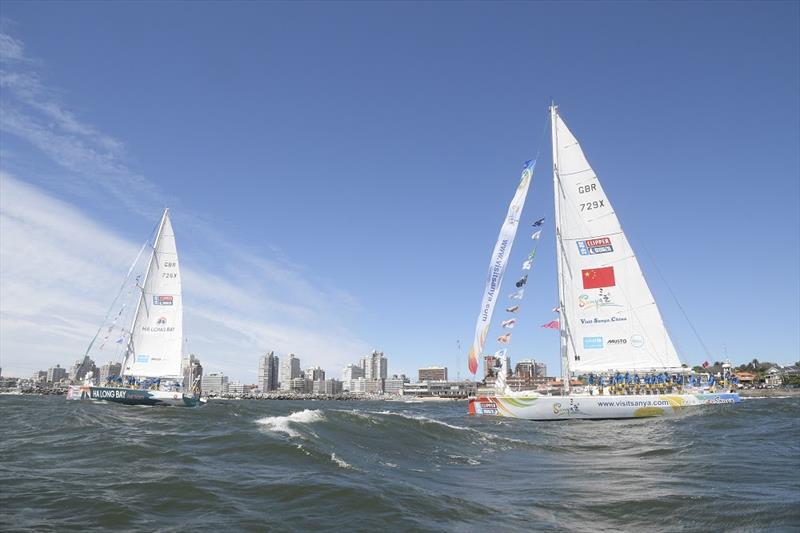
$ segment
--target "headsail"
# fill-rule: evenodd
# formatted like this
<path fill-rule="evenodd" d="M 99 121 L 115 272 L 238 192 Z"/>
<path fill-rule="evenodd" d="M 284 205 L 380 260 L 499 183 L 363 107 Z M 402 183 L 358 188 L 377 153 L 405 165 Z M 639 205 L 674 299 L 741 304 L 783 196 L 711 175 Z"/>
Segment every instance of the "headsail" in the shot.
<path fill-rule="evenodd" d="M 484 295 L 477 321 L 474 341 L 469 351 L 468 367 L 471 373 L 476 374 L 478 367 L 478 358 L 482 353 L 489 330 L 492 316 L 504 273 L 511 251 L 529 186 L 532 179 L 535 160 L 529 160 L 525 164 L 518 187 L 510 205 L 491 258 Z"/>
<path fill-rule="evenodd" d="M 562 330 L 568 367 L 571 372 L 679 368 L 681 364 L 635 255 L 622 229 L 618 219 L 596 175 L 588 163 L 578 142 L 554 109 L 552 113 L 554 153 L 554 176 L 556 203 Z"/>
<path fill-rule="evenodd" d="M 164 213 L 156 238 L 133 324 L 130 342 L 122 371 L 123 375 L 145 377 L 180 378 L 182 357 L 182 307 L 181 280 L 175 239 L 167 208 Z"/>

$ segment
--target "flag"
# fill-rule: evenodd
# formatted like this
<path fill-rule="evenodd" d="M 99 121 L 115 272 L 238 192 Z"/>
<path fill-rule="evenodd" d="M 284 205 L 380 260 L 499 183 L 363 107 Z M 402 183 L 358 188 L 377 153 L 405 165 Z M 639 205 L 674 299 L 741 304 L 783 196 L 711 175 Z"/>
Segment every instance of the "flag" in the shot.
<path fill-rule="evenodd" d="M 517 291 L 509 295 L 510 300 L 511 299 L 520 300 L 523 298 L 524 292 L 524 288 L 522 288 Z"/>
<path fill-rule="evenodd" d="M 551 329 L 560 329 L 560 324 L 558 320 L 555 320 L 541 326 L 542 328 Z"/>
<path fill-rule="evenodd" d="M 582 270 L 583 288 L 586 289 L 591 289 L 609 287 L 615 286 L 614 268 L 612 267 L 607 267 L 592 269 L 588 269 Z"/>
<path fill-rule="evenodd" d="M 507 333 L 497 338 L 497 341 L 502 344 L 509 344 L 512 333 Z"/>
<path fill-rule="evenodd" d="M 534 233 L 533 233 L 531 237 L 533 240 L 537 240 L 539 239 L 541 234 L 541 230 L 539 230 Z"/>
<path fill-rule="evenodd" d="M 705 361 L 702 365 L 703 368 L 708 368 L 709 366 L 709 362 L 707 361 Z"/>
<path fill-rule="evenodd" d="M 507 349 L 501 349 L 497 351 L 496 351 L 494 355 L 494 357 L 500 358 L 505 356 L 507 352 Z"/>
<path fill-rule="evenodd" d="M 527 282 L 528 275 L 526 274 L 519 280 L 515 284 L 517 288 L 520 288 L 524 286 Z"/>
<path fill-rule="evenodd" d="M 118 344 L 119 344 L 123 343 L 124 339 L 124 337 L 119 338 L 116 342 Z"/>
<path fill-rule="evenodd" d="M 522 265 L 522 270 L 530 270 L 532 266 L 532 261 L 533 260 L 529 259 L 525 261 L 524 261 Z"/>
<path fill-rule="evenodd" d="M 506 311 L 511 313 L 515 313 L 519 310 L 519 306 L 517 305 L 509 307 L 508 307 L 505 309 Z"/>
<path fill-rule="evenodd" d="M 510 319 L 503 321 L 501 324 L 502 327 L 507 329 L 511 329 L 515 326 L 516 320 L 517 319 Z"/>
<path fill-rule="evenodd" d="M 560 307 L 558 306 L 555 307 L 551 310 L 556 313 L 560 313 Z"/>
<path fill-rule="evenodd" d="M 541 227 L 545 219 L 545 217 L 542 217 L 534 222 L 532 225 L 534 227 Z"/>

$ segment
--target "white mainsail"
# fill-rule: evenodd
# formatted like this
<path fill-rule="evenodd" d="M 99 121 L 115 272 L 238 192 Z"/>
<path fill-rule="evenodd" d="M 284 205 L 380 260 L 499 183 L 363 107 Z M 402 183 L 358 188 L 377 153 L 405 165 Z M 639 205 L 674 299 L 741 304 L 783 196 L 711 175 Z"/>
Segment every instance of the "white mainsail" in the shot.
<path fill-rule="evenodd" d="M 562 340 L 562 355 L 569 371 L 578 373 L 620 370 L 680 369 L 681 363 L 630 244 L 608 199 L 577 141 L 553 107 L 551 112 L 554 162 L 554 177 Z"/>
<path fill-rule="evenodd" d="M 182 306 L 181 282 L 175 238 L 169 216 L 169 210 L 166 209 L 161 220 L 133 323 L 132 333 L 122 371 L 122 375 L 142 377 L 181 378 L 183 323 Z"/>
<path fill-rule="evenodd" d="M 535 160 L 526 161 L 519 184 L 511 203 L 492 254 L 484 293 L 477 321 L 474 340 L 469 352 L 468 365 L 471 373 L 476 374 L 478 366 L 478 359 L 482 353 L 491 323 L 491 319 L 506 267 L 509 258 L 529 187 L 532 180 Z"/>

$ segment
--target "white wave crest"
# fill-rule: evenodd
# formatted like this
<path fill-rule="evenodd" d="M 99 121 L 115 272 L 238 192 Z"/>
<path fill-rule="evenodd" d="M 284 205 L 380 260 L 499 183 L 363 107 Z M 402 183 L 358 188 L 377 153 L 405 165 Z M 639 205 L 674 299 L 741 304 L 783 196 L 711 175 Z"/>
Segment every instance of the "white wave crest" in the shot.
<path fill-rule="evenodd" d="M 308 424 L 324 420 L 324 416 L 321 410 L 306 410 L 295 412 L 286 416 L 277 416 L 267 417 L 257 420 L 257 423 L 265 426 L 272 431 L 284 433 L 292 437 L 298 437 L 301 435 L 296 430 L 292 429 L 291 425 L 302 424 Z"/>
<path fill-rule="evenodd" d="M 342 468 L 348 469 L 352 468 L 352 466 L 342 459 L 336 456 L 336 455 L 334 451 L 331 455 L 331 460 L 338 466 Z"/>

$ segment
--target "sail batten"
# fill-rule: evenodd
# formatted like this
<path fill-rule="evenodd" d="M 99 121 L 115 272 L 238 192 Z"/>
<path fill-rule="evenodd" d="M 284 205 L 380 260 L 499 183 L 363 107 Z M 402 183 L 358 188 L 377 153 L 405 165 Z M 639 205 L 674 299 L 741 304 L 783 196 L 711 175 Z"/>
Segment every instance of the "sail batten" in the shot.
<path fill-rule="evenodd" d="M 552 114 L 555 198 L 558 229 L 559 296 L 562 310 L 562 337 L 562 360 L 568 371 L 572 373 L 679 368 L 681 364 L 635 255 L 605 192 L 576 139 L 553 107 Z"/>
<path fill-rule="evenodd" d="M 182 297 L 180 272 L 174 234 L 169 216 L 169 211 L 165 210 L 156 238 L 134 318 L 131 337 L 122 372 L 126 376 L 172 378 L 179 379 L 181 375 L 183 328 Z"/>

